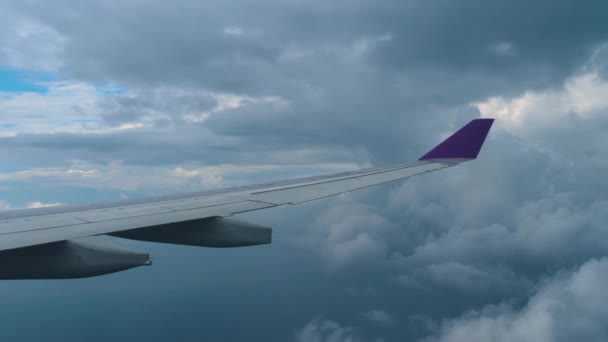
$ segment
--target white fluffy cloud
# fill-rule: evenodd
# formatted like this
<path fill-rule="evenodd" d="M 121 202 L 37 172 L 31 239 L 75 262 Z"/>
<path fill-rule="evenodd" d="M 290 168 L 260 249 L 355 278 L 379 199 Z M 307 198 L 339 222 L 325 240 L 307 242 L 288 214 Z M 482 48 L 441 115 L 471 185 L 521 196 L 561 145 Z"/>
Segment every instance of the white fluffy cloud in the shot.
<path fill-rule="evenodd" d="M 307 246 L 319 252 L 331 269 L 336 269 L 354 267 L 362 267 L 384 262 L 388 255 L 389 249 L 383 238 L 389 232 L 396 228 L 383 217 L 372 212 L 371 207 L 354 202 L 348 195 L 335 200 L 329 210 L 314 221 L 310 232 L 303 240 Z"/>
<path fill-rule="evenodd" d="M 49 89 L 46 93 L 36 93 L 28 92 L 20 93 L 8 92 L 0 93 L 0 120 L 6 124 L 0 131 L 3 136 L 9 136 L 21 133 L 46 133 L 92 131 L 100 131 L 99 105 L 100 91 L 96 87 L 86 83 L 70 81 L 59 81 L 55 82 L 46 82 L 41 84 Z"/>
<path fill-rule="evenodd" d="M 465 313 L 462 317 L 444 322 L 438 334 L 427 340 L 436 342 L 519 341 L 555 342 L 564 341 L 604 341 L 608 339 L 608 308 L 602 300 L 605 296 L 605 285 L 608 281 L 608 259 L 589 260 L 577 270 L 567 276 L 560 274 L 546 282 L 522 309 L 508 303 L 486 307 Z"/>
<path fill-rule="evenodd" d="M 64 204 L 62 203 L 48 203 L 37 201 L 33 202 L 30 202 L 27 206 L 27 208 L 41 208 L 58 206 Z"/>
<path fill-rule="evenodd" d="M 534 91 L 528 91 L 521 95 L 513 98 L 492 97 L 473 104 L 480 112 L 482 116 L 496 118 L 502 121 L 504 126 L 516 133 L 521 131 L 531 134 L 539 129 L 545 129 L 552 126 L 571 115 L 586 118 L 599 115 L 606 116 L 608 109 L 608 82 L 596 72 L 591 71 L 568 78 L 562 88 Z"/>

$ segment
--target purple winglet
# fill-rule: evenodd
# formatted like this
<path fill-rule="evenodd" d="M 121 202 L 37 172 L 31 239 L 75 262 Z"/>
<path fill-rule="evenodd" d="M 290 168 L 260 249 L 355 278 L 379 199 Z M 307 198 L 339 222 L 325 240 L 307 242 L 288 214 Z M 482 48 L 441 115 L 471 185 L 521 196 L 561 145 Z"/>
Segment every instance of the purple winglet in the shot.
<path fill-rule="evenodd" d="M 418 160 L 445 159 L 476 159 L 480 150 L 493 123 L 494 119 L 475 119 L 470 122 L 445 140 L 423 156 Z"/>

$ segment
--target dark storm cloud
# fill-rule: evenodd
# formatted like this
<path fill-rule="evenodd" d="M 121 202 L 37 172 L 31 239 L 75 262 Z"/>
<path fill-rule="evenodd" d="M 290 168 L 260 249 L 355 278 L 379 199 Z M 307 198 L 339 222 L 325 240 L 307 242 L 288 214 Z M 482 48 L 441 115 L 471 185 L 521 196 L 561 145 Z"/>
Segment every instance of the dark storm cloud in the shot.
<path fill-rule="evenodd" d="M 168 90 L 158 89 L 152 90 L 146 89 L 140 91 L 135 94 L 108 96 L 101 104 L 101 115 L 104 121 L 112 125 L 119 125 L 122 123 L 136 122 L 147 116 L 153 118 L 157 125 L 168 124 L 172 122 L 182 123 L 182 117 L 190 115 L 195 116 L 212 109 L 217 105 L 217 100 L 208 94 L 197 92 L 174 90 Z"/>
<path fill-rule="evenodd" d="M 128 164 L 137 165 L 173 165 L 185 163 L 206 164 L 204 165 L 228 163 L 239 164 L 267 163 L 271 164 L 284 163 L 295 165 L 304 165 L 316 163 L 351 163 L 358 159 L 365 160 L 365 154 L 358 153 L 327 144 L 310 144 L 294 142 L 286 149 L 279 147 L 275 148 L 271 143 L 262 141 L 255 145 L 243 143 L 241 138 L 212 134 L 196 124 L 188 128 L 144 129 L 133 132 L 123 132 L 96 134 L 59 133 L 51 134 L 21 134 L 14 137 L 0 138 L 4 147 L 0 154 L 13 161 L 32 166 L 63 164 L 66 160 L 86 160 L 96 163 L 105 163 L 109 161 L 123 161 Z M 309 146 L 314 146 L 316 150 L 308 150 Z"/>
<path fill-rule="evenodd" d="M 432 76 L 437 81 L 450 76 L 482 73 L 488 77 L 497 77 L 502 86 L 521 87 L 553 85 L 571 73 L 590 54 L 597 43 L 607 39 L 608 27 L 602 15 L 608 8 L 604 2 L 551 1 L 494 3 L 476 0 L 455 1 L 407 1 L 372 3 L 364 1 L 331 3 L 269 0 L 254 3 L 236 1 L 229 6 L 217 1 L 198 3 L 179 0 L 169 7 L 157 2 L 138 3 L 62 1 L 51 6 L 44 2 L 31 1 L 16 5 L 70 38 L 65 49 L 63 72 L 98 81 L 112 80 L 127 83 L 168 85 L 187 83 L 225 91 L 265 94 L 294 89 L 298 83 L 319 81 L 317 85 L 323 86 L 332 74 L 321 75 L 322 65 L 305 59 L 286 60 L 290 52 L 317 54 L 320 49 L 330 50 L 366 37 L 390 34 L 392 41 L 379 47 L 370 57 L 370 62 L 376 69 L 403 72 L 420 80 L 425 76 Z M 468 95 L 479 96 L 478 87 Z"/>
<path fill-rule="evenodd" d="M 443 66 L 471 71 L 484 71 L 492 74 L 512 72 L 519 70 L 533 72 L 533 67 L 538 67 L 535 76 L 542 75 L 547 72 L 554 72 L 556 80 L 567 75 L 580 65 L 597 43 L 605 39 L 608 28 L 601 13 L 607 9 L 607 5 L 599 1 L 588 2 L 582 5 L 575 1 L 537 1 L 533 3 L 522 1 L 492 3 L 475 0 L 459 1 L 430 1 L 408 2 L 404 17 L 400 11 L 393 12 L 388 22 L 398 29 L 396 37 L 402 37 L 400 43 L 383 48 L 382 61 L 405 68 L 424 65 L 436 67 Z"/>
<path fill-rule="evenodd" d="M 176 86 L 252 95 L 278 96 L 288 103 L 288 108 L 258 104 L 211 116 L 207 127 L 220 134 L 241 136 L 252 140 L 269 139 L 286 145 L 299 140 L 367 148 L 375 160 L 384 162 L 414 156 L 435 140 L 424 138 L 429 133 L 452 128 L 451 122 L 462 122 L 477 114 L 468 103 L 495 94 L 516 94 L 526 89 L 557 86 L 589 57 L 594 47 L 608 37 L 608 26 L 601 17 L 606 5 L 599 1 L 576 6 L 572 1 L 531 3 L 522 1 L 497 4 L 480 1 L 410 1 L 371 3 L 364 1 L 331 3 L 270 1 L 234 3 L 228 6 L 220 2 L 197 3 L 178 1 L 169 8 L 160 3 L 91 2 L 86 4 L 64 1 L 63 6 L 32 1 L 14 6 L 35 17 L 69 38 L 63 51 L 64 63 L 60 69 L 66 75 L 96 82 L 112 81 L 124 85 L 150 88 Z M 137 118 L 151 108 L 140 100 L 126 98 L 115 102 L 104 117 L 111 123 Z M 154 99 L 154 109 L 176 118 L 174 107 L 179 98 Z M 204 100 L 197 109 L 205 110 L 208 104 Z"/>

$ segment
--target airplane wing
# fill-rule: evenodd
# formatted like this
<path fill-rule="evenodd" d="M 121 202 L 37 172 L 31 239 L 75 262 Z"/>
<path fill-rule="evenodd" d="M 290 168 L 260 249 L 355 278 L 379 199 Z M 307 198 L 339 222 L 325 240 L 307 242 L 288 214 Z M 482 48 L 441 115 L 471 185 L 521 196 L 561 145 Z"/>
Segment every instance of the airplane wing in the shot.
<path fill-rule="evenodd" d="M 277 182 L 258 185 L 141 199 L 119 201 L 101 204 L 18 210 L 0 213 L 0 279 L 38 279 L 75 278 L 99 275 L 150 264 L 149 254 L 116 246 L 98 236 L 107 235 L 135 240 L 208 247 L 236 247 L 271 243 L 271 228 L 229 218 L 235 214 L 285 205 L 293 205 L 332 196 L 453 166 L 476 158 L 491 127 L 494 119 L 477 119 L 472 121 L 413 163 Z"/>

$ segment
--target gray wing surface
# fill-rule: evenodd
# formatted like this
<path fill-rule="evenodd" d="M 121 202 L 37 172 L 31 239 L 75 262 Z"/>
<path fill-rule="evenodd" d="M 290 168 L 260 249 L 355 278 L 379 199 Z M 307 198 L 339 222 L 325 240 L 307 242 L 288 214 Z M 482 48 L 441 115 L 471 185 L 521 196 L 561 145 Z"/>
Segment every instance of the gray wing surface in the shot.
<path fill-rule="evenodd" d="M 285 205 L 293 205 L 315 200 L 450 167 L 476 158 L 492 123 L 492 119 L 478 119 L 472 121 L 414 163 L 277 182 L 253 186 L 239 187 L 216 191 L 200 192 L 83 206 L 70 206 L 12 211 L 0 213 L 0 260 L 5 257 L 20 261 L 7 271 L 0 270 L 0 278 L 9 279 L 50 278 L 63 278 L 87 276 L 109 273 L 149 263 L 147 255 L 113 247 L 103 246 L 91 241 L 92 237 L 105 234 L 139 240 L 212 247 L 231 247 L 270 243 L 270 228 L 236 221 L 228 218 L 235 214 Z M 44 266 L 39 266 L 40 260 L 34 256 L 47 256 Z M 81 259 L 74 261 L 75 256 Z"/>

